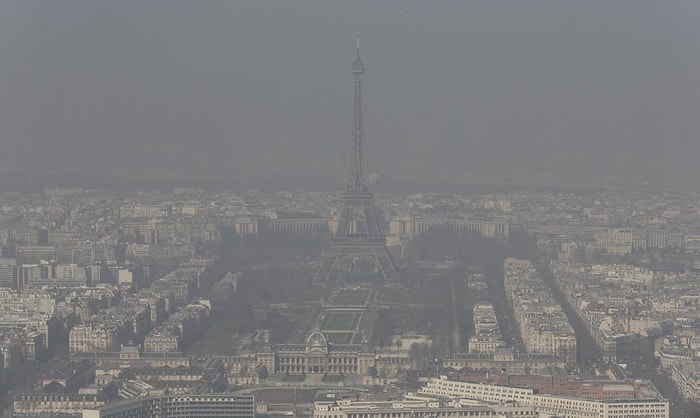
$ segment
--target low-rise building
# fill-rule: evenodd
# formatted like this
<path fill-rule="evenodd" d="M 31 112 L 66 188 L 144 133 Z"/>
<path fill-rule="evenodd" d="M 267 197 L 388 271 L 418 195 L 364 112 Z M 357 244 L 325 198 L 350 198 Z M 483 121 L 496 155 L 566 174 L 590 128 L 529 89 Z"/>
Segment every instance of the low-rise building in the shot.
<path fill-rule="evenodd" d="M 82 413 L 82 418 L 151 418 L 156 416 L 162 418 L 195 417 L 228 418 L 255 418 L 255 401 L 253 395 L 223 394 L 193 394 L 139 398 L 113 403 L 97 408 L 85 408 Z"/>
<path fill-rule="evenodd" d="M 442 377 L 432 379 L 421 389 L 420 393 L 498 403 L 509 402 L 516 402 L 521 405 L 534 406 L 539 414 L 547 416 L 564 416 L 572 418 L 610 418 L 643 416 L 651 418 L 669 418 L 669 401 L 663 398 L 653 385 L 647 381 L 640 381 L 635 391 L 635 399 L 605 400 L 595 400 L 580 398 L 548 395 L 535 393 L 535 389 L 479 383 L 475 383 L 456 381 Z"/>
<path fill-rule="evenodd" d="M 469 338 L 468 343 L 468 353 L 494 353 L 497 348 L 505 345 L 501 334 L 499 325 L 493 305 L 486 303 L 480 303 L 473 306 L 474 335 Z"/>
<path fill-rule="evenodd" d="M 454 402 L 450 403 L 440 399 L 435 398 L 426 400 L 407 400 L 382 402 L 364 401 L 355 401 L 344 399 L 327 401 L 323 400 L 314 402 L 314 409 L 313 418 L 421 418 L 444 417 L 460 418 L 467 417 L 499 417 L 507 411 L 509 417 L 518 418 L 537 417 L 534 407 L 510 405 L 489 405 L 483 404 L 471 405 Z"/>
<path fill-rule="evenodd" d="M 442 367 L 458 370 L 465 368 L 469 369 L 501 372 L 505 372 L 511 374 L 526 374 L 549 368 L 565 369 L 567 362 L 562 358 L 554 355 L 521 353 L 516 353 L 510 348 L 501 347 L 496 349 L 493 353 L 456 353 L 442 360 Z"/>

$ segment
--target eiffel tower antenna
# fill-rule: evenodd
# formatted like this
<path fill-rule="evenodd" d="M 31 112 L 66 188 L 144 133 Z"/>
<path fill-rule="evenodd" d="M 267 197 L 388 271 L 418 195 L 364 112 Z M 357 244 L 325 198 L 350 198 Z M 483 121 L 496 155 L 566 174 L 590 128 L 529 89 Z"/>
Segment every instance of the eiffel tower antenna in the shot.
<path fill-rule="evenodd" d="M 357 39 L 356 50 L 356 57 L 352 65 L 352 71 L 354 83 L 352 131 L 347 182 L 343 200 L 343 205 L 336 234 L 331 240 L 314 280 L 319 283 L 328 281 L 341 260 L 349 258 L 363 258 L 373 261 L 387 283 L 395 283 L 397 279 L 396 269 L 386 246 L 386 238 L 380 231 L 374 206 L 373 195 L 370 189 L 364 144 L 362 93 L 362 80 L 365 70 L 359 54 L 359 39 Z"/>

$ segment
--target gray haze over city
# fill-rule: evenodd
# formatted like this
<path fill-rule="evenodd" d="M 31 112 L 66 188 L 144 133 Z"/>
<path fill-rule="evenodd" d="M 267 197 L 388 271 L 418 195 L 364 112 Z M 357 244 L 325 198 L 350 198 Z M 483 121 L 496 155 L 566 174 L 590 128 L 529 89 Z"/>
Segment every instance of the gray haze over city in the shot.
<path fill-rule="evenodd" d="M 0 8 L 0 418 L 441 418 L 639 418 L 700 417 L 700 141 L 700 1 L 611 0 L 543 1 L 280 1 L 4 0 Z"/>
<path fill-rule="evenodd" d="M 370 167 L 383 191 L 482 184 L 597 186 L 632 180 L 696 188 L 700 98 L 699 1 L 625 1 L 305 1 L 0 1 L 0 179 L 0 187 L 207 184 L 230 187 L 341 189 L 346 174 L 352 86 L 349 70 L 357 36 L 367 70 L 364 91 L 366 141 Z"/>

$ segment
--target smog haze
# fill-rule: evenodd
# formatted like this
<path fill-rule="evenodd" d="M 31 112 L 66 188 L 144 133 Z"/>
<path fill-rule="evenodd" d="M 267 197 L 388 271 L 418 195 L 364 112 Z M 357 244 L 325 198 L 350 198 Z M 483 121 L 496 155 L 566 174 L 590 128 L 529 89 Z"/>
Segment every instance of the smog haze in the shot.
<path fill-rule="evenodd" d="M 352 80 L 350 69 L 358 36 L 366 69 L 364 81 L 365 129 L 369 169 L 383 190 L 480 183 L 500 183 L 588 185 L 635 179 L 691 185 L 698 180 L 700 85 L 700 4 L 696 1 L 442 1 L 232 1 L 16 1 L 0 1 L 0 174 L 2 187 L 67 185 L 96 186 L 119 184 L 214 184 L 218 186 L 339 190 L 344 185 L 351 128 Z"/>

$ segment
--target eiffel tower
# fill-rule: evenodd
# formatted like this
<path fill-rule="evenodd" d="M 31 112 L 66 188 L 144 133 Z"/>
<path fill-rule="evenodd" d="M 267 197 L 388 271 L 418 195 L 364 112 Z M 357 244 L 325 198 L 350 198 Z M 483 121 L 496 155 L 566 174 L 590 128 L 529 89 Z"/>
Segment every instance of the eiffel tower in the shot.
<path fill-rule="evenodd" d="M 330 241 L 324 257 L 314 279 L 315 282 L 327 282 L 335 269 L 345 260 L 365 259 L 372 260 L 383 276 L 387 284 L 397 282 L 397 273 L 386 245 L 386 238 L 380 231 L 374 206 L 373 195 L 370 189 L 363 138 L 362 78 L 364 73 L 364 67 L 359 55 L 359 39 L 358 39 L 355 59 L 352 66 L 352 72 L 354 81 L 353 118 L 347 185 L 343 197 L 343 205 L 336 234 Z"/>

